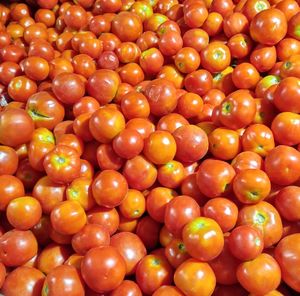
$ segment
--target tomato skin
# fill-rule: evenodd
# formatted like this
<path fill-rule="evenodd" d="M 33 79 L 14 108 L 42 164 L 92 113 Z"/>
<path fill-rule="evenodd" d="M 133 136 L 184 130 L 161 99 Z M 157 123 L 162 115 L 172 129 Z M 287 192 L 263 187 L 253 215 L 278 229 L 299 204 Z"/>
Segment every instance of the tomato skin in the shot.
<path fill-rule="evenodd" d="M 194 219 L 200 216 L 200 207 L 196 201 L 192 198 L 188 196 L 183 195 L 174 197 L 166 206 L 164 223 L 167 229 L 175 235 L 180 237 L 183 229 L 185 225 Z"/>
<path fill-rule="evenodd" d="M 7 109 L 1 112 L 0 113 L 0 144 L 8 146 L 15 147 L 19 145 L 24 144 L 30 141 L 34 130 L 34 124 L 31 118 L 24 110 L 12 108 L 13 109 Z"/>
<path fill-rule="evenodd" d="M 251 225 L 253 226 L 262 232 L 264 240 L 264 247 L 267 248 L 277 243 L 281 239 L 283 231 L 282 222 L 281 218 L 276 208 L 269 203 L 264 201 L 262 201 L 254 205 L 248 205 L 243 207 L 239 212 L 238 220 L 236 225 Z"/>
<path fill-rule="evenodd" d="M 292 234 L 287 236 L 281 240 L 275 249 L 275 258 L 280 266 L 282 273 L 282 278 L 285 283 L 293 289 L 298 292 L 300 291 L 300 284 L 298 276 L 299 268 L 299 262 L 300 256 L 299 258 L 300 253 L 299 246 L 300 237 L 298 233 Z"/>
<path fill-rule="evenodd" d="M 206 159 L 200 164 L 197 174 L 197 184 L 201 192 L 206 196 L 210 198 L 215 198 L 213 197 L 221 196 L 229 191 L 232 182 L 236 174 L 232 166 L 225 162 L 220 160 L 210 159 Z"/>
<path fill-rule="evenodd" d="M 260 231 L 253 227 L 249 225 L 244 225 L 235 228 L 231 233 L 228 240 L 230 252 L 238 259 L 243 261 L 247 261 L 255 259 L 259 255 L 260 255 L 264 248 L 263 237 Z"/>
<path fill-rule="evenodd" d="M 172 283 L 173 272 L 172 268 L 165 257 L 161 255 L 156 255 L 148 255 L 143 258 L 139 263 L 137 267 L 136 274 L 136 280 L 142 291 L 146 294 L 152 295 L 160 286 L 164 285 L 168 285 Z"/>
<path fill-rule="evenodd" d="M 47 275 L 44 283 L 42 292 L 42 296 L 53 296 L 59 293 L 67 293 L 70 295 L 76 295 L 81 296 L 85 295 L 84 288 L 83 284 L 78 271 L 72 266 L 63 265 L 55 268 L 50 272 Z"/>
<path fill-rule="evenodd" d="M 281 273 L 280 268 L 278 264 L 275 259 L 266 253 L 263 253 L 253 260 L 244 262 L 240 265 L 237 270 L 237 277 L 241 285 L 249 292 L 255 294 L 266 294 L 271 291 L 276 289 L 279 285 L 281 280 Z"/>
<path fill-rule="evenodd" d="M 185 295 L 197 296 L 200 292 L 204 296 L 208 296 L 212 295 L 216 285 L 216 279 L 213 271 L 207 263 L 203 263 L 195 259 L 188 259 L 177 268 L 174 275 L 174 280 L 176 287 L 180 289 Z M 192 282 L 195 284 L 191 285 L 191 283 Z"/>
<path fill-rule="evenodd" d="M 2 263 L 6 266 L 17 266 L 21 265 L 25 263 L 37 254 L 38 249 L 38 245 L 35 237 L 31 231 L 11 230 L 3 234 L 0 238 L 0 256 Z"/>
<path fill-rule="evenodd" d="M 112 170 L 103 170 L 94 180 L 92 186 L 93 197 L 98 205 L 112 208 L 121 204 L 127 193 L 128 189 L 128 185 L 126 179 L 119 172 Z"/>
<path fill-rule="evenodd" d="M 88 251 L 84 257 L 81 264 L 81 270 L 82 276 L 86 284 L 93 290 L 98 293 L 103 293 L 108 292 L 118 287 L 122 282 L 125 276 L 126 270 L 126 266 L 125 262 L 123 258 L 116 248 L 109 246 L 104 246 L 102 247 L 94 248 Z"/>
<path fill-rule="evenodd" d="M 300 175 L 300 152 L 292 147 L 283 145 L 279 145 L 270 151 L 265 160 L 265 170 L 270 179 L 272 183 L 285 186 L 290 185 L 299 179 Z M 287 166 L 290 170 L 286 170 Z"/>
<path fill-rule="evenodd" d="M 31 296 L 40 296 L 42 291 L 43 284 L 45 279 L 45 275 L 37 269 L 32 267 L 21 266 L 13 270 L 6 278 L 2 290 L 3 293 L 8 296 L 18 295 Z"/>
<path fill-rule="evenodd" d="M 44 168 L 49 178 L 53 181 L 57 183 L 67 183 L 71 182 L 79 176 L 80 172 L 80 159 L 78 154 L 76 150 L 68 146 L 62 145 L 58 145 L 51 151 L 46 155 L 43 162 Z"/>
<path fill-rule="evenodd" d="M 211 260 L 217 257 L 221 252 L 224 246 L 224 242 L 223 233 L 219 225 L 212 219 L 203 217 L 199 217 L 192 220 L 185 225 L 182 231 L 183 242 L 184 242 L 188 252 L 193 258 L 206 262 Z M 209 238 L 207 234 L 208 234 L 209 232 Z"/>
<path fill-rule="evenodd" d="M 126 265 L 126 275 L 130 275 L 135 273 L 139 262 L 146 256 L 147 252 L 145 247 L 143 243 L 139 237 L 135 234 L 130 232 L 122 232 L 112 235 L 110 245 L 116 248 L 123 257 L 125 261 Z"/>
<path fill-rule="evenodd" d="M 120 295 L 127 296 L 142 296 L 142 293 L 139 287 L 134 281 L 128 280 L 124 280 L 121 284 L 120 286 L 119 286 L 110 293 L 110 296 L 116 296 Z"/>
<path fill-rule="evenodd" d="M 173 286 L 163 285 L 165 286 L 162 286 L 157 290 L 154 292 L 153 296 L 166 296 L 170 295 L 175 296 L 182 296 L 185 294 L 182 294 L 180 290 Z"/>

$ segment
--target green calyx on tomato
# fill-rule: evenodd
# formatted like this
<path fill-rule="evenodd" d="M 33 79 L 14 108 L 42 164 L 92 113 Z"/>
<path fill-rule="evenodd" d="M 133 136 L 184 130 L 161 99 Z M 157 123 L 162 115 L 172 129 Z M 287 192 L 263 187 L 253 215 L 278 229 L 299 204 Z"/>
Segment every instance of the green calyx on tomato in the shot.
<path fill-rule="evenodd" d="M 60 155 L 55 155 L 52 157 L 52 161 L 51 161 L 53 165 L 56 169 L 58 169 L 68 166 L 70 162 L 70 159 L 64 156 Z"/>
<path fill-rule="evenodd" d="M 253 219 L 255 224 L 262 225 L 266 223 L 267 221 L 267 217 L 265 213 L 257 212 L 255 212 L 254 219 Z"/>
<path fill-rule="evenodd" d="M 231 113 L 232 109 L 232 103 L 228 102 L 226 102 L 222 104 L 222 106 L 221 111 L 223 115 L 227 115 Z"/>
<path fill-rule="evenodd" d="M 295 28 L 294 33 L 297 37 L 300 37 L 300 25 L 297 25 Z"/>
<path fill-rule="evenodd" d="M 260 197 L 259 193 L 256 191 L 250 191 L 246 193 L 246 195 L 249 200 L 254 201 L 258 200 Z"/>
<path fill-rule="evenodd" d="M 51 117 L 44 115 L 33 109 L 29 109 L 28 112 L 28 113 L 34 121 L 35 120 L 50 120 L 51 118 Z"/>
<path fill-rule="evenodd" d="M 266 10 L 268 7 L 264 1 L 257 1 L 255 5 L 255 9 L 258 13 L 259 12 L 263 10 Z"/>

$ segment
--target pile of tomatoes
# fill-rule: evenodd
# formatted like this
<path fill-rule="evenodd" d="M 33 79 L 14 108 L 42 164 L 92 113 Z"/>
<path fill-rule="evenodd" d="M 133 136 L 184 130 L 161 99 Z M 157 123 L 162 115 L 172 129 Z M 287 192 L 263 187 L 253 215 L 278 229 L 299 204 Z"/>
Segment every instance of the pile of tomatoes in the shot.
<path fill-rule="evenodd" d="M 291 296 L 300 293 L 300 9 L 298 0 L 25 0 L 0 3 L 0 292 L 6 296 L 211 296 Z"/>

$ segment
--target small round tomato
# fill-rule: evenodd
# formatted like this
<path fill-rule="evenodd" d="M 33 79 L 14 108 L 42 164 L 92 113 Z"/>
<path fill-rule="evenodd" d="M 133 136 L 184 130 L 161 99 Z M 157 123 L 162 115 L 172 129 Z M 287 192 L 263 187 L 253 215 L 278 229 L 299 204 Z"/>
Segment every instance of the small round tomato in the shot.
<path fill-rule="evenodd" d="M 51 93 L 45 91 L 41 91 L 34 94 L 28 98 L 26 105 L 26 110 L 31 117 L 34 122 L 36 128 L 43 127 L 52 130 L 56 125 L 62 121 L 65 115 L 65 110 L 63 106 Z"/>
<path fill-rule="evenodd" d="M 55 206 L 51 212 L 50 217 L 52 226 L 58 233 L 66 235 L 71 235 L 76 233 L 81 230 L 86 223 L 87 222 L 87 218 L 84 210 L 78 202 L 74 201 L 63 201 Z"/>
<path fill-rule="evenodd" d="M 279 145 L 270 151 L 269 152 L 265 159 L 265 171 L 269 177 L 272 183 L 285 186 L 290 185 L 295 182 L 300 178 L 300 152 L 295 149 L 295 148 L 288 146 L 283 145 Z"/>
<path fill-rule="evenodd" d="M 120 205 L 125 197 L 127 193 L 128 189 L 128 185 L 126 179 L 119 172 L 112 170 L 103 170 L 94 180 L 92 186 L 93 197 L 95 198 L 96 203 L 100 205 L 100 206 L 113 207 Z"/>
<path fill-rule="evenodd" d="M 59 100 L 66 104 L 72 104 L 77 103 L 79 99 L 83 97 L 85 93 L 85 86 L 83 81 L 80 77 L 79 75 L 71 73 L 61 73 L 56 76 L 53 80 L 52 85 L 52 90 Z"/>
<path fill-rule="evenodd" d="M 271 184 L 270 180 L 268 176 L 264 171 L 257 169 L 248 169 L 238 172 L 233 181 L 233 191 L 238 200 L 244 204 L 249 204 L 256 203 L 266 198 L 270 194 L 271 188 Z"/>
<path fill-rule="evenodd" d="M 200 56 L 199 54 L 194 48 L 190 47 L 184 47 L 178 51 L 175 57 L 175 64 L 178 70 L 183 73 L 190 73 L 198 69 L 198 68 L 200 64 Z"/>
<path fill-rule="evenodd" d="M 176 268 L 185 261 L 190 258 L 190 256 L 187 251 L 184 242 L 180 239 L 173 238 L 166 246 L 165 249 L 165 255 L 172 267 Z"/>
<path fill-rule="evenodd" d="M 252 39 L 262 44 L 271 46 L 276 44 L 286 36 L 287 30 L 287 21 L 285 16 L 283 12 L 278 9 L 274 8 L 271 8 L 264 10 L 255 15 L 250 24 L 250 32 Z"/>
<path fill-rule="evenodd" d="M 269 202 L 262 201 L 254 205 L 248 205 L 243 207 L 239 212 L 238 220 L 237 225 L 251 225 L 253 226 L 262 232 L 264 241 L 264 247 L 267 248 L 277 243 L 281 239 L 283 231 L 282 222 L 281 218 L 278 212 L 275 207 L 273 207 Z"/>
<path fill-rule="evenodd" d="M 173 160 L 169 162 L 168 162 L 160 167 L 159 166 L 157 179 L 161 185 L 170 188 L 176 188 L 180 186 L 184 179 L 185 179 L 186 175 L 184 167 L 180 162 Z"/>
<path fill-rule="evenodd" d="M 80 172 L 80 159 L 77 151 L 70 147 L 63 145 L 58 145 L 50 152 L 45 156 L 44 161 L 44 167 L 47 174 L 50 179 L 55 182 L 60 183 L 70 183 L 79 176 Z"/>
<path fill-rule="evenodd" d="M 167 203 L 165 211 L 165 217 L 164 219 L 165 225 L 170 232 L 177 236 L 181 236 L 184 226 L 191 221 L 200 216 L 200 207 L 196 201 L 192 198 L 188 196 L 182 195 L 180 196 L 175 196 Z"/>
<path fill-rule="evenodd" d="M 280 268 L 278 264 L 275 259 L 266 253 L 263 253 L 254 259 L 250 261 L 243 262 L 237 269 L 237 277 L 241 285 L 249 292 L 254 294 L 258 294 L 264 295 L 274 290 L 279 286 L 281 279 L 281 273 Z M 262 283 L 263 281 L 263 285 L 257 283 Z"/>
<path fill-rule="evenodd" d="M 89 128 L 91 133 L 96 140 L 101 143 L 108 143 L 116 136 L 125 128 L 125 119 L 122 113 L 116 109 L 106 106 L 99 109 L 93 113 L 90 119 L 89 124 Z"/>
<path fill-rule="evenodd" d="M 18 156 L 16 152 L 13 148 L 7 146 L 1 145 L 0 146 L 0 175 L 14 175 L 17 170 L 19 162 Z"/>
<path fill-rule="evenodd" d="M 0 258 L 2 263 L 7 267 L 12 266 L 19 266 L 24 264 L 36 255 L 38 250 L 38 244 L 36 239 L 32 232 L 28 230 L 27 231 L 17 230 L 11 230 L 3 234 L 0 238 Z"/>
<path fill-rule="evenodd" d="M 123 175 L 126 179 L 128 183 L 129 187 L 139 190 L 144 190 L 150 187 L 155 183 L 157 176 L 157 170 L 155 166 L 141 155 L 139 155 L 135 157 L 126 161 L 126 162 L 123 169 Z"/>
<path fill-rule="evenodd" d="M 117 231 L 119 223 L 119 215 L 116 209 L 115 208 L 109 209 L 111 208 L 99 207 L 95 207 L 88 212 L 87 213 L 88 223 L 93 224 L 98 224 L 104 226 L 108 229 L 110 235 L 114 234 Z"/>
<path fill-rule="evenodd" d="M 69 293 L 75 295 L 84 295 L 85 293 L 84 286 L 78 270 L 74 266 L 62 265 L 56 267 L 48 273 L 44 282 L 41 296 L 54 295 L 58 293 Z"/>
<path fill-rule="evenodd" d="M 126 266 L 125 261 L 122 256 L 115 247 L 109 246 L 104 246 L 102 247 L 94 248 L 88 251 L 84 257 L 81 264 L 81 273 L 84 280 L 88 287 L 98 293 L 108 292 L 118 287 L 122 282 L 125 276 L 126 270 Z"/>
<path fill-rule="evenodd" d="M 293 289 L 298 292 L 300 291 L 300 284 L 298 276 L 299 261 L 300 259 L 299 255 L 300 255 L 299 245 L 300 237 L 299 233 L 289 235 L 282 239 L 276 247 L 275 250 L 275 258 L 281 268 L 282 276 L 283 281 L 289 285 Z"/>
<path fill-rule="evenodd" d="M 233 229 L 237 221 L 238 215 L 238 209 L 235 203 L 230 200 L 226 198 L 221 197 L 218 197 L 211 199 L 206 202 L 203 208 L 203 216 L 210 218 L 216 221 L 219 225 L 224 233 L 225 233 Z"/>
<path fill-rule="evenodd" d="M 234 70 L 232 74 L 232 78 L 233 82 L 237 88 L 244 89 L 250 89 L 255 87 L 260 79 L 260 75 L 259 73 L 254 66 L 249 63 L 242 63 L 238 65 L 237 65 Z"/>
<path fill-rule="evenodd" d="M 223 232 L 217 222 L 210 218 L 203 217 L 199 217 L 192 220 L 185 225 L 182 231 L 182 235 L 183 241 L 186 247 L 187 251 L 192 257 L 202 261 L 209 261 L 217 257 L 221 252 L 223 248 L 224 244 Z"/>
<path fill-rule="evenodd" d="M 228 240 L 230 252 L 237 258 L 240 260 L 245 261 L 253 260 L 262 253 L 264 246 L 262 233 L 257 229 L 252 226 L 248 225 L 243 225 L 234 229 L 231 233 Z"/>
<path fill-rule="evenodd" d="M 40 204 L 38 200 L 32 197 L 28 196 L 23 196 L 25 197 L 20 197 L 12 200 L 8 205 L 6 211 L 7 218 L 10 224 L 15 228 L 21 230 L 27 230 L 31 228 L 38 223 L 42 215 L 42 209 Z"/>
<path fill-rule="evenodd" d="M 125 160 L 118 156 L 115 152 L 111 144 L 102 144 L 98 147 L 97 152 L 97 161 L 99 166 L 101 170 L 119 170 L 122 166 L 123 165 Z"/>
<path fill-rule="evenodd" d="M 246 126 L 252 122 L 254 118 L 256 110 L 256 106 L 255 102 L 253 98 L 249 92 L 245 90 L 237 90 L 227 96 L 225 100 L 221 103 L 220 107 L 220 111 L 218 119 L 223 125 L 229 128 L 236 129 L 242 128 Z"/>
<path fill-rule="evenodd" d="M 173 134 L 174 131 L 178 128 L 184 125 L 188 125 L 189 123 L 183 116 L 177 113 L 171 113 L 161 117 L 156 126 L 157 130 L 163 130 L 168 131 Z"/>
<path fill-rule="evenodd" d="M 125 261 L 126 267 L 126 275 L 134 274 L 139 262 L 146 256 L 147 252 L 145 247 L 143 243 L 139 237 L 135 234 L 130 232 L 122 232 L 116 234 L 111 237 L 110 245 L 116 248 L 123 257 Z"/>
<path fill-rule="evenodd" d="M 250 169 L 261 169 L 262 167 L 263 161 L 262 157 L 257 154 L 257 153 L 250 151 L 245 151 L 240 153 L 232 160 L 231 164 L 237 173 L 243 170 Z"/>
<path fill-rule="evenodd" d="M 146 203 L 144 195 L 139 191 L 134 189 L 128 189 L 127 193 L 125 197 L 119 207 L 119 210 L 122 215 L 126 218 L 131 219 L 135 219 L 141 217 L 144 213 L 146 209 Z"/>
<path fill-rule="evenodd" d="M 156 255 L 148 255 L 143 258 L 139 263 L 137 267 L 136 274 L 136 280 L 139 286 L 144 293 L 152 295 L 157 289 L 163 285 L 169 285 L 172 283 L 173 273 L 172 268 L 165 257 L 161 255 Z"/>
<path fill-rule="evenodd" d="M 266 46 L 260 44 L 256 46 L 254 50 L 252 50 L 250 57 L 250 61 L 253 66 L 260 72 L 266 72 L 272 69 L 274 66 L 276 62 L 276 50 L 275 46 Z"/>
<path fill-rule="evenodd" d="M 24 110 L 15 108 L 9 108 L 11 109 L 6 109 L 0 113 L 0 142 L 1 144 L 14 147 L 29 142 L 31 139 L 34 128 L 34 124 L 31 118 Z"/>
<path fill-rule="evenodd" d="M 216 278 L 214 273 L 208 263 L 201 262 L 195 259 L 188 259 L 177 268 L 174 275 L 174 280 L 175 284 L 185 295 L 196 296 L 200 294 L 204 296 L 208 296 L 212 295 L 216 285 Z"/>
<path fill-rule="evenodd" d="M 212 159 L 205 159 L 200 165 L 197 174 L 197 184 L 201 192 L 206 196 L 210 198 L 216 197 L 228 192 L 231 187 L 231 184 L 236 174 L 232 166 L 224 161 Z"/>
<path fill-rule="evenodd" d="M 129 296 L 142 296 L 142 293 L 139 287 L 134 281 L 128 280 L 124 280 L 119 286 L 110 293 L 110 296 L 116 296 L 120 295 Z M 139 2 L 134 2 L 137 3 Z"/>
<path fill-rule="evenodd" d="M 77 254 L 81 255 L 85 255 L 90 249 L 102 246 L 108 246 L 110 242 L 110 238 L 109 233 L 107 229 L 104 225 L 92 224 L 87 224 L 78 232 L 72 237 L 72 247 Z"/>
<path fill-rule="evenodd" d="M 3 293 L 8 296 L 19 295 L 30 296 L 28 295 L 35 296 L 40 296 L 42 291 L 43 283 L 45 279 L 45 275 L 40 271 L 36 268 L 24 266 L 20 266 L 8 274 L 3 285 L 2 290 Z"/>
<path fill-rule="evenodd" d="M 141 55 L 139 59 L 139 63 L 144 73 L 149 74 L 151 75 L 156 74 L 161 70 L 164 63 L 164 57 L 161 52 L 161 51 L 156 48 L 149 48 L 141 53 Z"/>

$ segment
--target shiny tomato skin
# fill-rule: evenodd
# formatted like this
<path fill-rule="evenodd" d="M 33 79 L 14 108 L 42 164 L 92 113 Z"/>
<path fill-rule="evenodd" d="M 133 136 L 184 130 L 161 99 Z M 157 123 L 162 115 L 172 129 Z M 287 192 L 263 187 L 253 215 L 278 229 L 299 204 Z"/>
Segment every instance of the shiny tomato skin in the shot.
<path fill-rule="evenodd" d="M 299 269 L 299 254 L 300 256 L 299 244 L 300 238 L 299 233 L 295 233 L 287 236 L 281 240 L 275 249 L 275 258 L 281 268 L 283 281 L 291 288 L 298 292 L 300 291 L 300 284 L 298 275 Z"/>
<path fill-rule="evenodd" d="M 154 292 L 153 296 L 166 296 L 170 295 L 175 296 L 182 296 L 184 295 L 179 289 L 174 286 L 162 285 L 159 289 Z"/>
<path fill-rule="evenodd" d="M 127 193 L 128 189 L 128 185 L 126 179 L 119 172 L 112 170 L 103 170 L 94 180 L 92 186 L 92 190 L 95 200 L 98 205 L 112 208 L 121 204 Z"/>
<path fill-rule="evenodd" d="M 25 263 L 37 254 L 38 248 L 37 240 L 31 231 L 11 230 L 0 237 L 0 256 L 2 263 L 8 266 L 17 266 L 21 265 Z"/>
<path fill-rule="evenodd" d="M 165 225 L 169 231 L 173 233 L 176 236 L 181 236 L 184 226 L 191 221 L 200 216 L 200 207 L 196 201 L 192 198 L 188 196 L 182 195 L 174 197 L 167 205 L 165 212 L 165 220 L 164 218 Z"/>
<path fill-rule="evenodd" d="M 128 280 L 124 280 L 121 284 L 120 286 L 119 286 L 110 293 L 110 296 L 116 296 L 120 295 L 125 296 L 142 296 L 142 293 L 139 287 L 134 281 Z"/>
<path fill-rule="evenodd" d="M 217 257 L 221 253 L 224 246 L 224 242 L 223 233 L 219 225 L 212 219 L 204 217 L 198 217 L 187 223 L 183 228 L 182 233 L 183 241 L 186 247 L 188 252 L 192 257 L 201 261 L 207 262 Z"/>
<path fill-rule="evenodd" d="M 80 158 L 76 150 L 68 146 L 62 145 L 57 146 L 51 151 L 46 155 L 43 162 L 44 168 L 49 178 L 53 181 L 57 183 L 67 183 L 71 182 L 79 176 L 80 170 Z"/>
<path fill-rule="evenodd" d="M 53 296 L 59 293 L 67 293 L 70 295 L 78 296 L 85 295 L 83 282 L 78 271 L 75 267 L 66 265 L 62 265 L 55 268 L 47 274 L 43 287 L 42 296 Z"/>
<path fill-rule="evenodd" d="M 19 295 L 30 296 L 40 296 L 42 291 L 43 284 L 45 279 L 45 275 L 37 269 L 32 267 L 20 266 L 14 270 L 7 276 L 1 291 L 6 295 L 9 296 Z"/>
<path fill-rule="evenodd" d="M 259 255 L 260 255 L 264 248 L 263 237 L 261 232 L 255 228 L 249 225 L 243 225 L 235 228 L 231 233 L 228 239 L 229 244 L 229 248 L 234 257 L 242 261 L 247 261 L 255 259 Z"/>
<path fill-rule="evenodd" d="M 220 160 L 210 159 L 205 159 L 200 165 L 197 174 L 197 184 L 201 192 L 206 196 L 210 198 L 215 198 L 213 197 L 221 196 L 229 191 L 233 180 L 236 174 L 232 166 L 225 162 Z"/>
<path fill-rule="evenodd" d="M 187 251 L 184 242 L 180 239 L 173 238 L 166 246 L 165 249 L 165 255 L 169 262 L 172 266 L 174 268 L 176 268 L 185 261 L 190 258 L 190 256 Z"/>
<path fill-rule="evenodd" d="M 123 257 L 125 261 L 126 265 L 126 275 L 130 275 L 135 273 L 138 263 L 146 256 L 147 252 L 145 247 L 143 243 L 139 237 L 135 234 L 130 232 L 122 232 L 112 235 L 110 245 L 116 248 Z"/>
<path fill-rule="evenodd" d="M 266 253 L 259 254 L 259 256 L 252 260 L 241 263 L 237 270 L 237 277 L 240 283 L 248 292 L 256 294 L 260 294 L 264 295 L 274 290 L 279 286 L 281 279 L 281 273 L 280 268 L 278 264 L 275 259 Z"/>
<path fill-rule="evenodd" d="M 111 246 L 104 246 L 102 247 L 94 248 L 88 251 L 84 257 L 81 264 L 81 273 L 84 280 L 88 287 L 98 293 L 103 293 L 108 292 L 118 287 L 122 282 L 125 276 L 126 270 L 126 265 L 124 260 L 120 253 L 117 250 L 117 249 Z"/>
<path fill-rule="evenodd" d="M 200 294 L 204 296 L 208 296 L 212 295 L 216 285 L 216 278 L 212 269 L 207 263 L 201 262 L 195 259 L 189 259 L 181 264 L 176 270 L 174 276 L 174 280 L 176 287 L 180 289 L 185 295 L 196 296 Z M 192 281 L 193 285 L 190 285 Z"/>
<path fill-rule="evenodd" d="M 34 128 L 34 124 L 31 118 L 24 110 L 20 109 L 10 108 L 12 109 L 7 109 L 1 112 L 0 113 L 0 144 L 13 147 L 29 142 L 31 139 Z"/>
<path fill-rule="evenodd" d="M 199 160 L 205 156 L 208 150 L 208 139 L 206 133 L 202 129 L 197 126 L 193 125 L 183 125 L 175 130 L 173 134 L 176 142 L 177 148 L 175 157 L 178 161 L 183 162 L 189 163 L 194 162 Z"/>
<path fill-rule="evenodd" d="M 173 272 L 172 268 L 165 257 L 161 255 L 156 255 L 148 255 L 143 258 L 139 263 L 137 267 L 136 274 L 136 280 L 141 289 L 145 294 L 152 295 L 160 286 L 164 285 L 168 285 L 172 283 Z"/>

